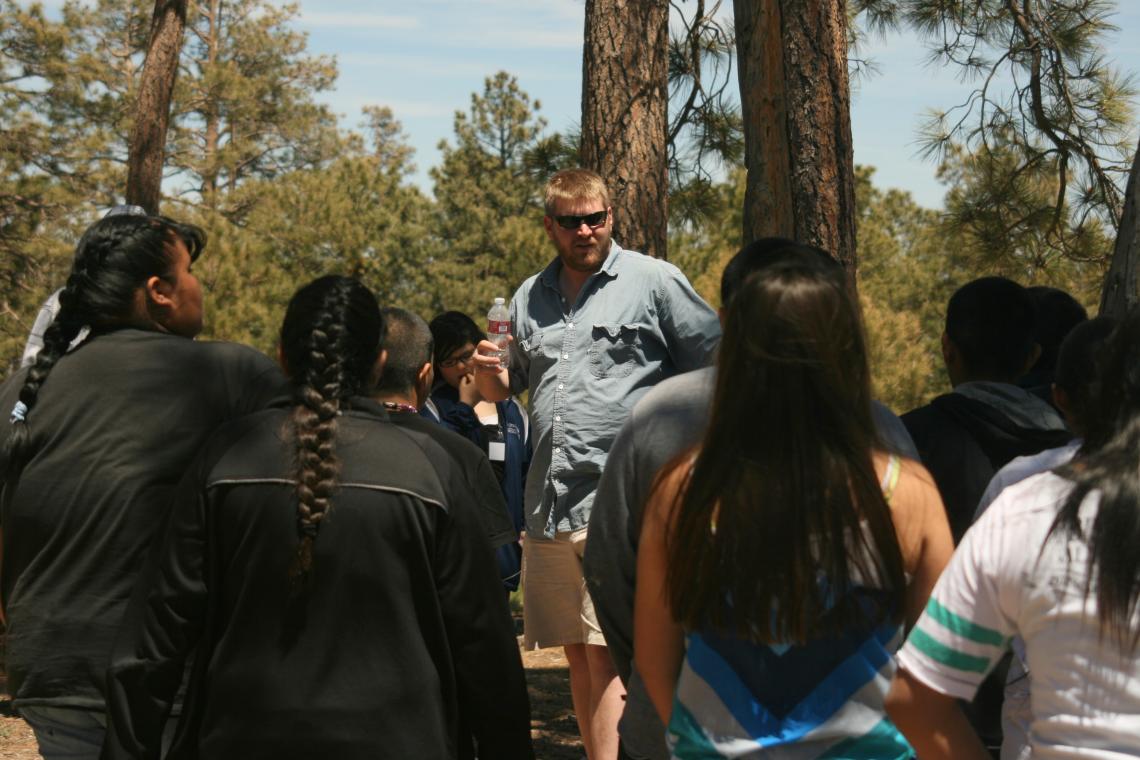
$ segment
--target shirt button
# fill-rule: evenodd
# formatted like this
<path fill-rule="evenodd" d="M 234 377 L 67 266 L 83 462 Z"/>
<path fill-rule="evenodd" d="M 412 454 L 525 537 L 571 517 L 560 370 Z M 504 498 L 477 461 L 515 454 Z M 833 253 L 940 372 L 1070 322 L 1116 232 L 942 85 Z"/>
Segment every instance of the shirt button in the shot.
<path fill-rule="evenodd" d="M 564 388 L 564 384 L 560 383 L 557 387 L 560 391 L 561 390 Z"/>
<path fill-rule="evenodd" d="M 563 355 L 563 359 L 567 359 L 569 358 L 569 354 L 568 353 L 564 353 Z"/>
<path fill-rule="evenodd" d="M 574 324 L 575 323 L 571 322 L 567 324 L 569 329 L 573 329 L 574 328 Z"/>
<path fill-rule="evenodd" d="M 553 452 L 556 453 L 556 454 L 561 452 L 561 447 L 554 447 Z"/>
<path fill-rule="evenodd" d="M 556 422 L 560 422 L 561 421 L 561 417 L 557 415 L 554 418 L 555 423 Z"/>

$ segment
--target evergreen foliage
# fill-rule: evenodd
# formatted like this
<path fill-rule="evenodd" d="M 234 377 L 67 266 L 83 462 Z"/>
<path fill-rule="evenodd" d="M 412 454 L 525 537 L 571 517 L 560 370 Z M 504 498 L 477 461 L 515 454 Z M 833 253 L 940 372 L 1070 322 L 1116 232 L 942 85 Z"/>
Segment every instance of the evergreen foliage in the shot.
<path fill-rule="evenodd" d="M 455 141 L 441 143 L 442 162 L 431 171 L 436 203 L 434 218 L 436 252 L 430 259 L 430 286 L 433 311 L 461 310 L 479 321 L 496 296 L 509 298 L 523 280 L 545 267 L 554 255 L 542 226 L 544 181 L 551 171 L 576 164 L 574 155 L 560 140 L 544 139 L 545 120 L 538 115 L 541 106 L 519 88 L 516 78 L 503 71 L 485 80 L 483 93 L 472 95 L 469 111 L 454 114 Z"/>
<path fill-rule="evenodd" d="M 950 220 L 963 234 L 988 236 L 995 256 L 1019 255 L 1018 248 L 1028 237 L 1040 237 L 1053 252 L 1080 260 L 1108 257 L 1109 249 L 1091 250 L 1090 243 L 1103 239 L 1105 229 L 1115 232 L 1121 218 L 1123 181 L 1132 162 L 1134 147 L 1132 102 L 1136 92 L 1134 81 L 1107 64 L 1104 55 L 1104 36 L 1116 28 L 1109 22 L 1118 4 L 1112 0 L 980 0 L 968 3 L 943 0 L 859 0 L 854 4 L 875 29 L 908 28 L 917 31 L 927 43 L 932 63 L 954 68 L 974 87 L 965 101 L 951 108 L 931 110 L 922 137 L 927 153 L 943 161 L 957 153 L 969 153 L 974 165 L 974 178 L 950 213 Z M 993 235 L 995 221 L 1007 234 Z"/>
<path fill-rule="evenodd" d="M 442 163 L 431 171 L 433 196 L 411 184 L 413 153 L 391 110 L 378 106 L 366 108 L 357 131 L 341 130 L 315 96 L 334 86 L 334 62 L 307 53 L 304 37 L 291 29 L 297 8 L 259 0 L 205 0 L 195 5 L 174 104 L 165 212 L 205 227 L 211 242 L 196 268 L 207 290 L 207 337 L 239 340 L 271 353 L 284 306 L 297 284 L 328 272 L 358 274 L 385 303 L 412 309 L 427 318 L 444 309 L 459 309 L 479 320 L 495 296 L 507 296 L 555 256 L 542 228 L 542 184 L 553 171 L 577 164 L 578 134 L 549 131 L 538 104 L 504 71 L 491 76 L 454 120 L 454 136 L 442 144 Z M 957 286 L 983 274 L 1003 274 L 1023 283 L 1060 286 L 1094 309 L 1113 232 L 1109 217 L 1068 194 L 1062 199 L 1063 241 L 1056 229 L 1058 152 L 1025 166 L 1027 126 L 990 131 L 979 145 L 963 139 L 946 143 L 940 175 L 947 188 L 945 215 L 922 208 L 905 192 L 875 187 L 871 167 L 859 168 L 856 189 L 859 259 L 858 283 L 871 344 L 877 398 L 903 412 L 948 389 L 938 344 L 946 301 Z M 132 99 L 151 13 L 149 0 L 99 0 L 93 7 L 68 1 L 57 15 L 13 0 L 0 0 L 0 243 L 0 377 L 13 369 L 43 298 L 62 283 L 78 233 L 121 198 Z M 693 122 L 673 121 L 675 173 L 671 199 L 670 256 L 711 304 L 717 305 L 721 267 L 740 246 L 744 186 L 732 109 L 722 107 L 713 73 L 726 71 L 732 40 L 714 23 L 715 3 L 685 17 L 701 42 L 694 48 L 682 29 L 671 46 L 674 117 L 686 112 Z M 697 168 L 696 157 L 724 162 L 726 172 Z M 891 11 L 890 3 L 876 3 L 879 14 Z M 910 6 L 894 4 L 897 20 Z"/>

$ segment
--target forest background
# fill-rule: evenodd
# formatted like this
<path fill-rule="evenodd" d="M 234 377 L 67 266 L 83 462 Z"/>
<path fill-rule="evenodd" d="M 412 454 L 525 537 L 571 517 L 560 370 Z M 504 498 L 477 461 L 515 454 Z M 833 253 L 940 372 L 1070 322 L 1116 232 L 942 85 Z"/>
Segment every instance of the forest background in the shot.
<path fill-rule="evenodd" d="M 325 102 L 338 81 L 336 60 L 312 53 L 297 23 L 299 6 L 256 0 L 200 0 L 191 6 L 168 139 L 163 213 L 204 226 L 211 243 L 195 269 L 207 290 L 207 337 L 241 341 L 271 353 L 285 303 L 297 286 L 327 271 L 355 273 L 376 291 L 382 302 L 412 309 L 427 318 L 444 309 L 460 309 L 480 320 L 494 296 L 506 296 L 554 255 L 542 230 L 541 188 L 551 171 L 578 164 L 576 127 L 550 128 L 540 106 L 508 71 L 492 72 L 454 118 L 451 135 L 441 144 L 438 164 L 417 176 L 410 140 L 390 109 L 381 104 L 364 107 L 358 126 L 346 127 Z M 122 198 L 134 102 L 153 9 L 151 0 L 66 2 L 58 9 L 0 0 L 0 377 L 12 371 L 42 300 L 64 281 L 75 242 L 84 228 Z M 945 302 L 956 287 L 983 274 L 1002 274 L 1023 283 L 1062 286 L 1095 312 L 1115 234 L 1094 212 L 1063 251 L 1053 243 L 1049 219 L 1027 217 L 1013 229 L 993 214 L 994 156 L 1016 143 L 996 130 L 984 144 L 948 135 L 935 118 L 924 136 L 946 192 L 942 210 L 924 208 L 906 191 L 877 186 L 873 166 L 856 167 L 858 287 L 866 318 L 878 397 L 901 413 L 948 389 L 938 348 Z M 698 2 L 676 2 L 670 56 L 671 122 L 668 256 L 715 307 L 721 267 L 740 245 L 744 199 L 743 148 L 730 27 L 702 25 L 699 62 L 694 69 L 685 52 Z M 1095 108 L 1114 126 L 1103 136 L 1104 163 L 1122 188 L 1135 146 L 1132 82 L 1094 54 L 1090 72 L 1109 84 Z M 851 67 L 858 77 L 872 77 L 858 47 L 884 20 L 851 3 Z M 1057 193 L 1047 173 L 1025 172 L 1012 203 L 1034 208 Z M 1103 43 L 1103 22 L 1069 44 L 1088 52 Z M 685 111 L 694 78 L 701 81 L 703 112 Z M 929 103 L 950 114 L 954 103 Z M 1106 15 L 1112 3 L 1094 3 Z"/>

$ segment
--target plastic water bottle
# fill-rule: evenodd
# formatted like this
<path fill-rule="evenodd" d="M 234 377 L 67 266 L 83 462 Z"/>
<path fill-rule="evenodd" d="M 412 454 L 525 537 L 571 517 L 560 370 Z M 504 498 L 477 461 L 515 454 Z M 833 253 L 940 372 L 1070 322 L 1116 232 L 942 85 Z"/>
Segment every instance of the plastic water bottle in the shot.
<path fill-rule="evenodd" d="M 510 316 L 503 297 L 495 298 L 492 306 L 487 315 L 487 340 L 495 344 L 499 348 L 495 355 L 502 361 L 506 356 L 508 344 L 508 337 L 510 330 Z"/>

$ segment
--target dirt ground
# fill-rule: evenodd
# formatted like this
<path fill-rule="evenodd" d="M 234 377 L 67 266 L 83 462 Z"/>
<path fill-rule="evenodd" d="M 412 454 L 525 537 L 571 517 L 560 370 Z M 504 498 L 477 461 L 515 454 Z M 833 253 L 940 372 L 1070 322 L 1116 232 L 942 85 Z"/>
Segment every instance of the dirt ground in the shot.
<path fill-rule="evenodd" d="M 526 670 L 532 715 L 532 733 L 536 757 L 542 760 L 581 760 L 584 756 L 571 703 L 567 664 L 560 648 L 522 653 Z M 33 734 L 24 721 L 12 714 L 9 700 L 5 699 L 0 702 L 0 760 L 40 760 Z"/>
<path fill-rule="evenodd" d="M 10 702 L 6 699 L 0 703 L 0 759 L 7 760 L 39 760 L 40 757 L 33 733 L 24 721 L 12 715 Z"/>
<path fill-rule="evenodd" d="M 532 735 L 534 742 L 535 757 L 541 760 L 584 760 L 584 754 L 571 701 L 567 662 L 560 648 L 523 652 L 523 661 L 526 672 L 530 700 Z"/>

